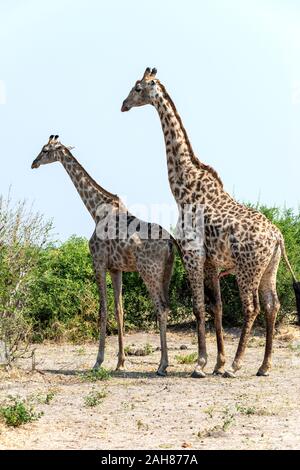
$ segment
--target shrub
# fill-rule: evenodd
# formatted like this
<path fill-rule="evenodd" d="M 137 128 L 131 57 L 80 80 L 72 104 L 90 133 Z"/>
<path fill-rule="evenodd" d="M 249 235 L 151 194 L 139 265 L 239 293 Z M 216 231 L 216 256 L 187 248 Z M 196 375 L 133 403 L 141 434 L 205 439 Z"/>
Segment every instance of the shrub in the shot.
<path fill-rule="evenodd" d="M 33 352 L 30 347 L 31 331 L 31 326 L 24 318 L 20 312 L 13 312 L 9 314 L 5 313 L 0 316 L 0 348 L 3 349 L 0 353 L 0 362 L 7 367 L 11 367 L 14 361 L 15 361 L 19 358 L 23 358 L 32 356 Z"/>
<path fill-rule="evenodd" d="M 179 364 L 192 364 L 196 362 L 198 357 L 198 354 L 195 352 L 194 352 L 187 355 L 176 355 L 175 358 Z"/>
<path fill-rule="evenodd" d="M 81 375 L 82 379 L 82 381 L 94 382 L 99 381 L 105 381 L 110 379 L 111 375 L 109 371 L 102 367 L 98 368 L 100 369 L 93 369 L 89 371 L 84 373 Z"/>
<path fill-rule="evenodd" d="M 3 340 L 4 331 L 9 331 L 8 322 L 11 322 L 10 331 L 18 332 L 18 344 L 20 345 L 32 335 L 34 341 L 41 341 L 45 338 L 53 340 L 67 340 L 79 343 L 89 339 L 96 339 L 99 335 L 98 315 L 99 303 L 98 289 L 96 284 L 87 239 L 74 236 L 62 243 L 50 243 L 51 224 L 44 222 L 43 217 L 27 209 L 24 201 L 12 207 L 10 199 L 5 200 L 0 198 L 0 343 L 10 344 L 6 339 Z M 156 324 L 155 311 L 145 285 L 138 273 L 123 273 L 123 298 L 126 329 L 139 328 L 146 329 Z M 300 276 L 300 214 L 287 209 L 269 208 L 261 205 L 260 210 L 282 231 L 285 241 L 288 257 L 296 273 Z M 177 252 L 170 287 L 170 302 L 171 310 L 169 324 L 173 324 L 193 320 L 191 291 L 181 259 Z M 239 326 L 244 321 L 237 284 L 234 276 L 230 275 L 222 278 L 221 283 L 223 306 L 224 326 Z M 290 273 L 282 261 L 279 268 L 277 287 L 282 308 L 278 317 L 279 321 L 286 317 L 291 318 L 295 311 L 295 301 Z M 112 283 L 109 274 L 107 280 L 108 314 L 107 334 L 116 333 L 117 327 L 114 312 Z M 212 317 L 208 314 L 207 319 L 212 322 Z M 262 314 L 258 319 L 262 321 Z M 10 343 L 14 344 L 13 337 Z"/>
<path fill-rule="evenodd" d="M 96 391 L 92 391 L 85 397 L 84 398 L 84 402 L 86 407 L 95 407 L 101 403 L 104 397 L 105 398 L 107 396 L 107 392 L 103 391 L 98 392 Z"/>
<path fill-rule="evenodd" d="M 10 402 L 6 404 L 0 406 L 0 414 L 4 421 L 7 426 L 17 427 L 23 424 L 30 422 L 35 421 L 41 417 L 43 413 L 42 412 L 38 413 L 34 410 L 33 406 L 29 405 L 25 400 L 23 400 L 19 397 L 10 397 Z"/>
<path fill-rule="evenodd" d="M 43 216 L 34 212 L 25 201 L 19 201 L 14 205 L 9 194 L 7 198 L 0 197 L 0 342 L 3 346 L 4 352 L 4 364 L 10 366 L 15 359 L 22 356 L 28 351 L 30 335 L 30 324 L 25 318 L 25 313 L 28 306 L 29 293 L 34 280 L 33 273 L 43 249 L 47 245 L 52 227 L 51 222 L 45 222 Z"/>

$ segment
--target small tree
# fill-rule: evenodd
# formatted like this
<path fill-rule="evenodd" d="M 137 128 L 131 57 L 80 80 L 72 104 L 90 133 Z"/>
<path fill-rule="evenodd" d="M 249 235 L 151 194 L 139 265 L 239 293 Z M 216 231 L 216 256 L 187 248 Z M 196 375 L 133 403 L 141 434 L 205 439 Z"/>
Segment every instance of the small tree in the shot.
<path fill-rule="evenodd" d="M 26 306 L 27 295 L 29 291 L 33 270 L 37 262 L 40 251 L 49 241 L 53 222 L 45 221 L 42 215 L 33 211 L 32 207 L 28 207 L 26 201 L 20 201 L 13 205 L 10 194 L 6 198 L 0 197 L 0 324 L 0 348 L 2 346 L 2 359 L 9 367 L 13 361 L 28 351 L 30 335 L 30 325 L 23 316 Z"/>

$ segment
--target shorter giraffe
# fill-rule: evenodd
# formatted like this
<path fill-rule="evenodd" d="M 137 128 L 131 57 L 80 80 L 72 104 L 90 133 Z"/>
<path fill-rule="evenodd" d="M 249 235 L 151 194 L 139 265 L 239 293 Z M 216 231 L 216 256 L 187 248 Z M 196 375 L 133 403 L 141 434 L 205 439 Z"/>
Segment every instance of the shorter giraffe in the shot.
<path fill-rule="evenodd" d="M 123 335 L 122 278 L 122 272 L 139 272 L 147 287 L 157 312 L 160 329 L 161 353 L 161 360 L 156 374 L 163 376 L 167 374 L 168 360 L 166 335 L 167 317 L 169 312 L 168 293 L 174 258 L 174 242 L 168 232 L 158 225 L 144 222 L 129 213 L 127 209 L 119 197 L 110 193 L 97 184 L 83 168 L 71 153 L 69 148 L 63 145 L 59 140 L 59 136 L 51 135 L 48 141 L 32 164 L 32 168 L 37 168 L 41 165 L 59 161 L 62 164 L 69 175 L 85 205 L 95 222 L 96 228 L 89 242 L 100 298 L 99 316 L 100 320 L 100 337 L 98 354 L 94 368 L 98 369 L 104 360 L 104 356 L 107 316 L 106 272 L 109 271 L 112 281 L 114 291 L 115 313 L 118 326 L 118 332 L 119 348 L 117 369 L 123 369 L 125 358 Z"/>

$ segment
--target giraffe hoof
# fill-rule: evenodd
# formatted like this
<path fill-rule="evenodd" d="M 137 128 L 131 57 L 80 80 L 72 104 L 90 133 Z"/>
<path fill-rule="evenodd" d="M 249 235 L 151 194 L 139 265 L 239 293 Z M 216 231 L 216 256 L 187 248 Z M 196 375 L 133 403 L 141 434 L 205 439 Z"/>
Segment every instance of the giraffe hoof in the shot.
<path fill-rule="evenodd" d="M 233 372 L 229 371 L 225 371 L 222 376 L 224 378 L 236 378 L 236 376 Z"/>
<path fill-rule="evenodd" d="M 159 370 L 157 370 L 156 375 L 160 377 L 166 377 L 167 375 L 167 371 Z"/>
<path fill-rule="evenodd" d="M 269 374 L 269 371 L 266 371 L 259 369 L 256 375 L 256 376 L 260 376 L 265 377 L 269 376 L 270 372 Z"/>
<path fill-rule="evenodd" d="M 225 374 L 225 370 L 223 369 L 216 369 L 213 371 L 213 375 L 218 376 L 223 376 Z"/>
<path fill-rule="evenodd" d="M 98 370 L 100 368 L 100 364 L 96 362 L 94 366 L 93 365 L 93 370 Z"/>
<path fill-rule="evenodd" d="M 191 375 L 192 378 L 202 378 L 206 377 L 206 374 L 201 370 L 194 370 L 192 374 Z"/>
<path fill-rule="evenodd" d="M 117 365 L 116 370 L 117 371 L 122 371 L 120 372 L 125 371 L 126 371 L 126 367 L 123 365 Z"/>

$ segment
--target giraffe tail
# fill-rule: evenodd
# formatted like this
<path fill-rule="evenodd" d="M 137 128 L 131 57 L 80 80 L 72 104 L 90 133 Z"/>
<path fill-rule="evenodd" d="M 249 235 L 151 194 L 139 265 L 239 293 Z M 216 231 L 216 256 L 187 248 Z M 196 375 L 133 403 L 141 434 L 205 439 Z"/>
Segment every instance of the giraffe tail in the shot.
<path fill-rule="evenodd" d="M 292 276 L 293 280 L 293 287 L 295 295 L 298 319 L 299 325 L 300 323 L 300 283 L 297 279 L 288 259 L 287 255 L 283 238 L 281 238 L 280 243 L 280 244 L 282 255 L 287 266 Z"/>

